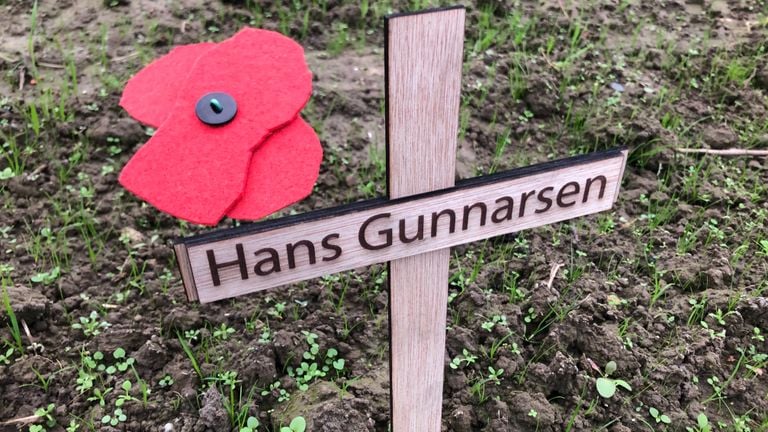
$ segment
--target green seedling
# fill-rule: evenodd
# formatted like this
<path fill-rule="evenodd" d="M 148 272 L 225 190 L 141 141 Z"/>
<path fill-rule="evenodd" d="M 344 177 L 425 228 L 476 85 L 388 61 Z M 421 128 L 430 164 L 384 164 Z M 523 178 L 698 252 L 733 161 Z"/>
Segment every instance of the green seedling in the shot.
<path fill-rule="evenodd" d="M 272 316 L 278 319 L 283 319 L 284 315 L 284 312 L 286 308 L 286 303 L 284 302 L 279 302 L 274 305 L 269 309 L 267 313 L 271 316 Z"/>
<path fill-rule="evenodd" d="M 650 415 L 651 415 L 656 422 L 657 423 L 671 424 L 671 420 L 667 415 L 663 414 L 662 414 L 654 407 L 650 407 L 649 410 Z"/>
<path fill-rule="evenodd" d="M 111 326 L 111 324 L 105 321 L 102 321 L 96 311 L 92 311 L 88 317 L 80 317 L 78 323 L 72 324 L 72 328 L 77 329 L 81 329 L 84 335 L 89 337 L 97 335 L 101 333 L 101 330 L 105 329 Z"/>
<path fill-rule="evenodd" d="M 531 307 L 527 310 L 525 317 L 524 315 L 524 321 L 526 324 L 530 324 L 534 321 L 537 316 L 537 314 L 535 308 Z"/>
<path fill-rule="evenodd" d="M 8 180 L 14 178 L 17 174 L 13 171 L 11 167 L 7 167 L 0 171 L 0 180 Z"/>
<path fill-rule="evenodd" d="M 3 304 L 9 323 L 9 328 L 15 345 L 15 349 L 20 353 L 24 353 L 24 348 L 21 337 L 21 332 L 17 318 L 10 302 L 10 297 L 7 290 L 5 277 L 2 282 L 2 298 Z M 6 355 L 6 361 L 10 357 Z"/>
<path fill-rule="evenodd" d="M 126 380 L 122 383 L 121 387 L 124 392 L 123 394 L 120 394 L 115 402 L 115 407 L 121 407 L 128 401 L 132 401 L 137 400 L 129 394 L 133 386 L 130 380 Z"/>
<path fill-rule="evenodd" d="M 57 425 L 56 419 L 52 416 L 55 409 L 55 404 L 49 404 L 43 408 L 38 408 L 34 413 L 34 415 L 40 418 L 49 429 Z M 32 432 L 33 430 L 38 431 L 46 431 L 47 429 L 41 425 L 33 425 L 28 429 Z"/>
<path fill-rule="evenodd" d="M 126 357 L 126 351 L 122 348 L 117 348 L 113 353 L 113 357 L 116 361 L 116 365 L 107 367 L 106 370 L 108 374 L 113 374 L 117 371 L 124 372 L 136 362 L 132 357 Z"/>
<path fill-rule="evenodd" d="M 305 392 L 308 388 L 310 383 L 316 379 L 325 377 L 332 370 L 336 371 L 337 378 L 343 373 L 346 361 L 342 358 L 338 358 L 338 352 L 335 348 L 331 348 L 326 351 L 324 360 L 321 364 L 317 360 L 320 350 L 319 346 L 315 341 L 317 337 L 316 334 L 304 331 L 307 337 L 307 341 L 310 345 L 310 350 L 304 352 L 303 359 L 298 368 L 289 367 L 288 370 L 289 375 L 295 378 L 299 389 Z"/>
<path fill-rule="evenodd" d="M 65 432 L 77 432 L 81 426 L 75 419 L 71 419 L 69 424 L 65 430 L 67 431 Z"/>
<path fill-rule="evenodd" d="M 50 373 L 47 376 L 42 373 L 32 366 L 29 366 L 37 378 L 39 383 L 40 384 L 33 384 L 38 387 L 46 393 L 48 393 L 49 388 L 52 381 L 56 374 L 64 370 L 69 369 L 67 368 L 62 369 L 57 372 Z"/>
<path fill-rule="evenodd" d="M 240 431 L 238 432 L 257 432 L 260 423 L 258 419 L 252 416 L 249 416 L 246 421 L 246 425 L 238 430 Z"/>
<path fill-rule="evenodd" d="M 112 414 L 108 414 L 102 417 L 101 422 L 104 424 L 108 424 L 114 427 L 121 423 L 126 421 L 127 417 L 123 412 L 121 408 L 116 408 Z"/>
<path fill-rule="evenodd" d="M 703 329 L 709 334 L 709 338 L 712 339 L 721 339 L 725 338 L 726 334 L 726 330 L 724 329 L 718 332 L 711 328 L 709 326 L 705 321 L 701 321 L 700 324 Z"/>
<path fill-rule="evenodd" d="M 288 427 L 284 426 L 280 428 L 280 432 L 304 432 L 306 429 L 306 420 L 300 416 L 296 416 L 290 423 Z"/>
<path fill-rule="evenodd" d="M 701 296 L 698 300 L 694 298 L 689 298 L 688 302 L 691 306 L 691 310 L 687 321 L 687 325 L 691 325 L 695 322 L 703 320 L 705 310 L 708 300 L 706 296 Z"/>
<path fill-rule="evenodd" d="M 271 394 L 280 402 L 284 402 L 290 400 L 290 393 L 281 387 L 280 381 L 275 381 L 274 383 L 270 384 L 269 388 L 261 391 L 261 396 L 266 396 Z"/>
<path fill-rule="evenodd" d="M 704 413 L 699 413 L 697 417 L 697 422 L 696 426 L 692 427 L 686 427 L 686 432 L 710 432 L 712 430 L 707 417 Z"/>
<path fill-rule="evenodd" d="M 516 354 L 520 354 L 520 349 L 516 342 L 512 342 L 511 346 L 505 343 L 508 338 L 512 336 L 515 333 L 509 332 L 507 335 L 492 342 L 491 346 L 487 353 L 487 356 L 492 362 L 495 357 L 499 349 L 506 346 L 509 347 L 510 352 Z"/>
<path fill-rule="evenodd" d="M 259 338 L 258 342 L 262 344 L 266 344 L 270 342 L 272 338 L 271 330 L 268 325 L 264 325 L 266 326 L 263 328 Z"/>
<path fill-rule="evenodd" d="M 204 379 L 203 375 L 198 362 L 195 355 L 189 345 L 181 335 L 177 333 L 177 338 L 183 350 L 189 359 L 192 366 L 195 371 L 200 379 Z M 199 335 L 199 330 L 196 330 L 197 333 L 194 335 Z"/>
<path fill-rule="evenodd" d="M 509 302 L 514 304 L 519 302 L 525 299 L 525 293 L 520 289 L 518 285 L 518 281 L 520 277 L 519 272 L 511 271 L 504 274 L 504 287 L 507 292 Z"/>
<path fill-rule="evenodd" d="M 231 371 L 218 372 L 215 376 L 207 377 L 205 379 L 211 387 L 218 385 L 222 392 L 222 394 L 226 394 L 227 396 L 224 401 L 226 409 L 231 421 L 234 423 L 236 417 L 235 413 L 236 409 L 235 389 L 242 380 L 239 380 L 237 371 Z"/>
<path fill-rule="evenodd" d="M 166 374 L 158 383 L 158 385 L 162 388 L 164 388 L 169 387 L 173 385 L 174 381 L 171 375 Z"/>
<path fill-rule="evenodd" d="M 724 326 L 726 325 L 725 318 L 735 313 L 735 311 L 732 311 L 725 313 L 719 308 L 718 308 L 715 313 L 709 313 L 708 316 L 716 320 L 719 325 Z"/>
<path fill-rule="evenodd" d="M 186 330 L 184 333 L 184 339 L 189 343 L 195 342 L 198 341 L 200 334 L 200 330 L 198 329 L 189 329 L 191 330 Z"/>
<path fill-rule="evenodd" d="M 478 400 L 481 404 L 485 402 L 487 398 L 486 391 L 486 387 L 488 383 L 492 383 L 498 386 L 501 384 L 501 377 L 504 370 L 500 368 L 499 369 L 489 366 L 487 371 L 489 372 L 487 376 L 478 378 L 473 384 L 470 391 L 473 395 L 477 396 Z"/>
<path fill-rule="evenodd" d="M 759 248 L 758 249 L 758 255 L 766 257 L 768 257 L 768 240 L 766 239 L 762 239 L 757 242 L 756 242 Z"/>
<path fill-rule="evenodd" d="M 461 355 L 456 355 L 449 365 L 453 369 L 458 369 L 463 363 L 465 367 L 474 363 L 477 359 L 477 357 L 466 349 L 463 349 Z"/>
<path fill-rule="evenodd" d="M 712 387 L 712 394 L 703 402 L 706 403 L 713 400 L 723 400 L 724 396 L 723 392 L 725 386 L 721 382 L 717 376 L 712 376 L 707 378 L 706 382 Z"/>
<path fill-rule="evenodd" d="M 14 348 L 13 347 L 9 347 L 5 352 L 4 354 L 0 354 L 0 364 L 9 365 L 12 358 L 14 352 Z"/>
<path fill-rule="evenodd" d="M 93 396 L 88 397 L 87 400 L 93 402 L 97 402 L 102 407 L 106 405 L 106 397 L 114 388 L 108 387 L 103 390 L 98 388 L 93 388 Z"/>
<path fill-rule="evenodd" d="M 219 340 L 226 341 L 231 335 L 235 333 L 235 329 L 231 327 L 228 327 L 226 323 L 222 323 L 219 327 L 214 330 L 213 335 L 214 338 Z"/>
<path fill-rule="evenodd" d="M 507 325 L 506 315 L 494 315 L 491 320 L 483 322 L 480 327 L 489 332 L 493 330 L 494 327 L 498 324 L 503 326 Z"/>
<path fill-rule="evenodd" d="M 604 398 L 609 399 L 616 393 L 617 387 L 621 387 L 628 391 L 632 391 L 631 386 L 626 381 L 619 379 L 609 378 L 616 371 L 617 367 L 616 363 L 614 361 L 610 361 L 605 365 L 605 369 L 602 377 L 597 378 L 596 383 L 596 387 L 599 394 Z"/>

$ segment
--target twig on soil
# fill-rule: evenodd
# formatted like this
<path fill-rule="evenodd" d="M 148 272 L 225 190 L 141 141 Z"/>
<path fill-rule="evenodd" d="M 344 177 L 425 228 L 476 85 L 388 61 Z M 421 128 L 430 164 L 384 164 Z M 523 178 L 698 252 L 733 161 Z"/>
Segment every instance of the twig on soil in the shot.
<path fill-rule="evenodd" d="M 547 283 L 547 288 L 551 290 L 553 282 L 557 274 L 560 268 L 561 268 L 565 265 L 561 263 L 556 263 L 552 267 L 551 266 L 549 279 Z"/>
<path fill-rule="evenodd" d="M 27 324 L 25 320 L 23 319 L 21 319 L 21 323 L 24 331 L 30 343 L 34 343 L 35 341 L 31 334 L 31 333 Z"/>
<path fill-rule="evenodd" d="M 34 423 L 42 419 L 42 416 L 33 415 L 31 416 L 30 416 L 19 418 L 8 420 L 4 422 L 0 423 L 0 425 L 6 426 L 4 425 L 21 424 L 25 424 Z"/>
<path fill-rule="evenodd" d="M 126 60 L 130 59 L 139 55 L 139 52 L 133 52 L 122 56 L 113 58 L 112 61 L 113 63 L 118 62 L 122 62 Z"/>
<path fill-rule="evenodd" d="M 714 149 L 705 149 L 683 148 L 675 148 L 674 151 L 680 153 L 709 154 L 723 156 L 747 156 L 768 157 L 768 150 L 760 150 L 738 149 L 737 148 L 720 150 Z"/>
<path fill-rule="evenodd" d="M 128 273 L 124 270 L 130 265 L 131 255 L 127 256 L 122 265 L 117 268 L 119 268 L 119 272 L 112 278 L 112 282 L 117 282 L 123 279 L 128 276 Z"/>
<path fill-rule="evenodd" d="M 37 62 L 37 65 L 43 67 L 53 69 L 65 69 L 66 67 L 65 65 L 43 62 Z"/>

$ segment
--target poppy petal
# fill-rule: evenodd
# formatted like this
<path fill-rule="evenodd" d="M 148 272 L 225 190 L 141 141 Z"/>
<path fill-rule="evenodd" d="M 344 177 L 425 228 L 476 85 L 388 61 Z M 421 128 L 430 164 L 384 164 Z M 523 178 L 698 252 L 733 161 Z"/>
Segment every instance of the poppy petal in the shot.
<path fill-rule="evenodd" d="M 157 128 L 166 118 L 173 107 L 187 75 L 199 58 L 217 45 L 214 43 L 200 43 L 196 44 L 177 46 L 167 54 L 155 60 L 143 68 L 127 82 L 121 97 L 120 104 L 128 113 L 131 117 L 144 124 Z"/>
<path fill-rule="evenodd" d="M 228 212 L 228 216 L 236 219 L 253 220 L 259 219 L 302 199 L 311 193 L 318 176 L 323 153 L 319 139 L 312 127 L 299 117 L 288 125 L 268 138 L 254 153 L 244 194 L 233 209 Z"/>
<path fill-rule="evenodd" d="M 244 29 L 226 41 L 220 43 L 199 58 L 190 72 L 168 117 L 145 145 L 135 154 L 122 171 L 119 180 L 124 187 L 162 211 L 195 223 L 215 225 L 243 194 L 253 152 L 269 134 L 294 119 L 311 96 L 311 74 L 305 62 L 302 47 L 292 40 L 278 33 L 264 30 Z M 195 113 L 195 105 L 201 97 L 212 92 L 225 92 L 237 102 L 237 113 L 232 121 L 223 126 L 210 126 L 200 121 Z"/>

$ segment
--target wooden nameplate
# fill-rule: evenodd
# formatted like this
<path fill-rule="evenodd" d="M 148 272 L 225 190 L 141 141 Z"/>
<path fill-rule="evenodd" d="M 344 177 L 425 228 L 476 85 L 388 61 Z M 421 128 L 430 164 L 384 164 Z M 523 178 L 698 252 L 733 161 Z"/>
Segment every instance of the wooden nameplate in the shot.
<path fill-rule="evenodd" d="M 628 153 L 627 149 L 616 149 L 539 164 L 464 181 L 453 187 L 391 200 L 376 199 L 280 219 L 256 223 L 178 240 L 174 246 L 188 299 L 207 303 L 330 274 L 406 257 L 570 219 L 610 209 L 617 198 Z"/>

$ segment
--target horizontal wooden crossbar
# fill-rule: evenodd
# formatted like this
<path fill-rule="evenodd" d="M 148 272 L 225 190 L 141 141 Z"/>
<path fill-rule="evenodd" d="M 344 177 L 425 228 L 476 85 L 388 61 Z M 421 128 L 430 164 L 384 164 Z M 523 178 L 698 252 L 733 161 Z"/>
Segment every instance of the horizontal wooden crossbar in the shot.
<path fill-rule="evenodd" d="M 303 280 L 414 255 L 561 221 L 610 209 L 617 198 L 628 153 L 626 149 L 617 149 L 554 161 L 467 180 L 454 187 L 393 200 L 377 199 L 270 221 L 261 222 L 177 240 L 174 245 L 188 299 L 205 303 L 233 297 Z"/>

